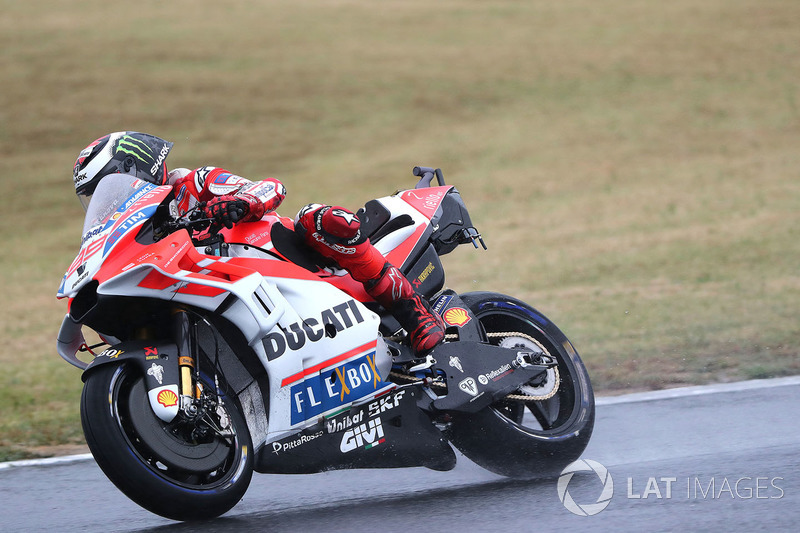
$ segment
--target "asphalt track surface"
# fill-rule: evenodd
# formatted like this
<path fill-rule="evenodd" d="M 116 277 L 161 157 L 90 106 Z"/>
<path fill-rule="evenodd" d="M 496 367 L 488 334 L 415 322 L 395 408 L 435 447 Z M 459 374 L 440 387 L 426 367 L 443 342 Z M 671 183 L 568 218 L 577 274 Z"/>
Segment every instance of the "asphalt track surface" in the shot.
<path fill-rule="evenodd" d="M 707 387 L 697 387 L 598 399 L 596 430 L 583 458 L 604 466 L 613 482 L 613 491 L 605 491 L 600 476 L 589 469 L 564 478 L 562 495 L 575 511 L 590 510 L 588 517 L 574 514 L 561 502 L 556 480 L 534 482 L 505 479 L 485 471 L 460 456 L 458 466 L 448 473 L 421 469 L 343 471 L 304 476 L 256 475 L 244 499 L 224 517 L 200 524 L 176 523 L 151 514 L 129 501 L 105 477 L 89 456 L 79 456 L 42 462 L 0 463 L 0 531 L 103 531 L 345 531 L 349 533 L 424 530 L 439 532 L 504 531 L 515 532 L 564 530 L 593 531 L 797 531 L 800 510 L 800 376 Z"/>

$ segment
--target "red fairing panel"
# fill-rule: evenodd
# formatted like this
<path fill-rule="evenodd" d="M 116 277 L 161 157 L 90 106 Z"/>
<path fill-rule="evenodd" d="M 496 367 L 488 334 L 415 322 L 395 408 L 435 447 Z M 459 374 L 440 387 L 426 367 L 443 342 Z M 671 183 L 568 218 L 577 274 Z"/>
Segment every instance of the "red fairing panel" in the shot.
<path fill-rule="evenodd" d="M 447 193 L 454 187 L 451 186 L 441 186 L 419 189 L 409 190 L 401 193 L 401 198 L 430 220 L 433 217 Z"/>
<path fill-rule="evenodd" d="M 241 243 L 271 250 L 272 246 L 270 233 L 273 224 L 279 223 L 289 229 L 294 229 L 293 219 L 280 216 L 274 213 L 266 215 L 259 221 L 245 223 L 236 225 L 231 229 L 223 229 L 221 233 L 224 235 L 226 243 Z"/>

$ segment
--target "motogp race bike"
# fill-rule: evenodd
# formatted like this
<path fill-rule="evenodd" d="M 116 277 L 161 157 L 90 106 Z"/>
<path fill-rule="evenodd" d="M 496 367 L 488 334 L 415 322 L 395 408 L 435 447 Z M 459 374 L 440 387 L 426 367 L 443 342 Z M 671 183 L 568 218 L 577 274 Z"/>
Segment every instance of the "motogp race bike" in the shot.
<path fill-rule="evenodd" d="M 460 244 L 484 245 L 456 188 L 445 184 L 440 169 L 416 167 L 417 187 L 369 202 L 357 213 L 370 240 L 392 264 L 398 266 L 446 324 L 446 341 L 421 359 L 415 356 L 399 323 L 368 296 L 362 285 L 309 249 L 293 230 L 292 220 L 273 215 L 222 230 L 196 210 L 178 217 L 171 187 L 154 185 L 120 173 L 101 180 L 87 210 L 80 251 L 65 275 L 57 295 L 70 303 L 57 338 L 58 353 L 82 371 L 81 417 L 85 438 L 97 463 L 112 482 L 132 500 L 152 512 L 176 520 L 208 519 L 225 513 L 243 497 L 254 471 L 262 473 L 309 473 L 348 468 L 426 467 L 444 471 L 456 466 L 454 447 L 480 466 L 503 476 L 551 477 L 580 456 L 589 441 L 594 421 L 594 397 L 587 373 L 573 345 L 545 315 L 516 298 L 492 292 L 458 293 L 446 287 L 441 257 Z M 100 336 L 91 347 L 83 335 L 83 325 Z"/>

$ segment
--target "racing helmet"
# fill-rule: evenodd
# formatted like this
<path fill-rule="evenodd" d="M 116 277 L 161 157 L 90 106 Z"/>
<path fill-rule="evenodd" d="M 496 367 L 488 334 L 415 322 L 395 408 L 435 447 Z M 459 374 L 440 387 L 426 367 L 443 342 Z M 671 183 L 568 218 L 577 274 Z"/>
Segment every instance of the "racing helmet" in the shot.
<path fill-rule="evenodd" d="M 126 131 L 108 134 L 94 141 L 81 151 L 74 165 L 73 178 L 77 196 L 86 210 L 93 193 L 101 179 L 107 175 L 117 173 L 128 174 L 157 185 L 165 185 L 167 177 L 167 169 L 165 160 L 174 144 L 158 137 L 143 133 Z"/>

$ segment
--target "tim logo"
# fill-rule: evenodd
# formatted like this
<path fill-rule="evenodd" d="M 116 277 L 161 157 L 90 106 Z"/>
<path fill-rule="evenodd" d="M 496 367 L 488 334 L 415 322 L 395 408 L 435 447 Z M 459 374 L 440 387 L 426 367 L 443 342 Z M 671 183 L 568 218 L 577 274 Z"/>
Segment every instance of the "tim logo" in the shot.
<path fill-rule="evenodd" d="M 380 418 L 369 419 L 366 423 L 345 432 L 340 445 L 340 452 L 347 453 L 362 447 L 366 450 L 385 442 L 383 427 Z"/>
<path fill-rule="evenodd" d="M 129 216 L 127 219 L 117 226 L 107 239 L 105 244 L 104 253 L 107 253 L 114 244 L 127 232 L 133 227 L 151 216 L 156 210 L 156 206 L 150 206 Z"/>

